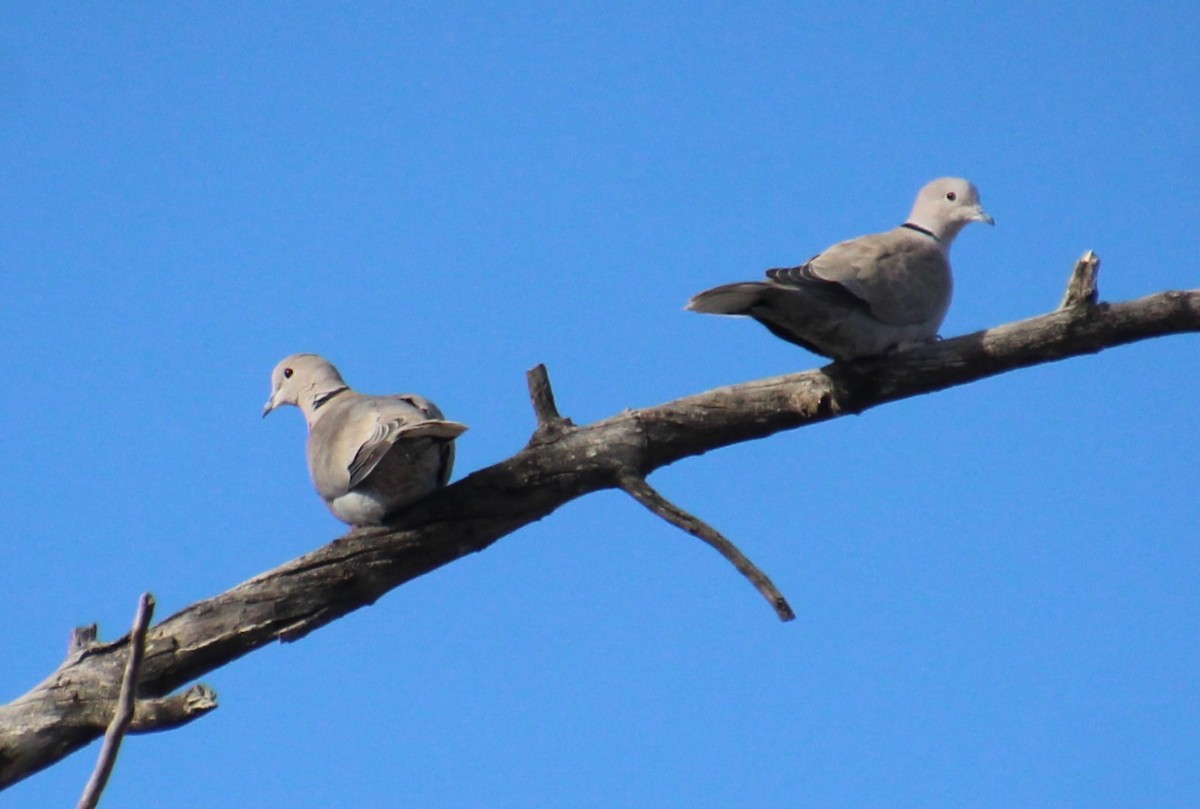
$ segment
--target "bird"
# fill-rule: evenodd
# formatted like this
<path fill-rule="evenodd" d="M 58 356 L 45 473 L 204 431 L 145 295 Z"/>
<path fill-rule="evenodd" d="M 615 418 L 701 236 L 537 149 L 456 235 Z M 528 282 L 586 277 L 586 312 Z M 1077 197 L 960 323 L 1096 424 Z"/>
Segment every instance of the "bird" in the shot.
<path fill-rule="evenodd" d="M 838 362 L 887 354 L 936 340 L 950 303 L 953 285 L 949 253 L 953 240 L 969 222 L 995 223 L 982 206 L 977 188 L 964 178 L 943 177 L 930 182 L 919 191 L 907 221 L 891 230 L 836 243 L 798 267 L 771 269 L 766 272 L 767 281 L 734 283 L 716 287 L 694 295 L 685 308 L 700 313 L 751 316 L 780 338 Z"/>
<path fill-rule="evenodd" d="M 454 439 L 468 429 L 466 425 L 445 419 L 439 407 L 416 393 L 380 397 L 353 392 L 334 365 L 318 354 L 300 353 L 286 357 L 274 367 L 271 377 L 271 394 L 262 411 L 263 418 L 282 405 L 295 405 L 302 411 L 308 426 L 307 459 L 313 485 L 334 516 L 353 527 L 380 525 L 398 511 L 448 483 L 454 459 Z"/>

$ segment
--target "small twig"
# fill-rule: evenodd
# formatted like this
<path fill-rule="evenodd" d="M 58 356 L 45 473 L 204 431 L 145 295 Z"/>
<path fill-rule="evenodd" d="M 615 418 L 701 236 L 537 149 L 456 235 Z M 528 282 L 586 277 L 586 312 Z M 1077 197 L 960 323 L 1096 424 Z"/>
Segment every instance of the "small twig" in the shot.
<path fill-rule="evenodd" d="M 72 631 L 69 642 L 67 655 L 68 659 L 84 655 L 98 645 L 98 625 L 94 623 L 90 625 L 78 627 Z"/>
<path fill-rule="evenodd" d="M 1058 310 L 1094 305 L 1098 299 L 1098 287 L 1097 278 L 1100 265 L 1100 258 L 1090 249 L 1076 262 L 1063 299 Z"/>
<path fill-rule="evenodd" d="M 95 809 L 112 772 L 122 740 L 133 718 L 135 705 L 138 676 L 145 648 L 145 637 L 154 610 L 155 600 L 151 594 L 145 593 L 140 598 L 129 640 L 129 654 L 113 718 L 107 728 L 96 766 L 78 804 L 79 809 Z"/>
<path fill-rule="evenodd" d="M 67 656 L 68 661 L 78 661 L 89 655 L 100 654 L 119 646 L 123 641 L 101 642 L 98 638 L 98 625 L 94 624 L 78 627 L 73 630 L 70 637 Z"/>
<path fill-rule="evenodd" d="M 564 418 L 559 414 L 545 364 L 539 364 L 527 372 L 527 383 L 532 404 L 538 424 L 534 434 L 534 441 L 555 437 L 574 425 L 569 418 Z"/>
<path fill-rule="evenodd" d="M 88 625 L 75 628 L 72 632 L 69 643 L 68 656 L 96 645 L 98 636 L 98 625 L 95 623 Z"/>
<path fill-rule="evenodd" d="M 667 500 L 641 477 L 631 473 L 620 476 L 619 485 L 623 490 L 648 509 L 673 525 L 700 539 L 715 549 L 749 580 L 775 610 L 781 621 L 789 621 L 795 618 L 795 614 L 785 598 L 766 574 L 750 561 L 734 544 L 705 522 Z"/>

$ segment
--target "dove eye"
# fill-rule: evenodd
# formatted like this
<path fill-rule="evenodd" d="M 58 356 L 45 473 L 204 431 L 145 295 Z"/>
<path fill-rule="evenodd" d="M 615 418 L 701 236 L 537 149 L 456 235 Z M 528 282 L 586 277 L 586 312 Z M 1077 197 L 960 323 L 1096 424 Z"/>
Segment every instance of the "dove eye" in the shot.
<path fill-rule="evenodd" d="M 949 201 L 953 202 L 957 199 L 957 195 L 954 191 L 947 192 L 947 193 L 945 198 Z"/>
<path fill-rule="evenodd" d="M 284 368 L 283 374 L 285 378 L 291 378 L 294 372 L 292 368 Z"/>

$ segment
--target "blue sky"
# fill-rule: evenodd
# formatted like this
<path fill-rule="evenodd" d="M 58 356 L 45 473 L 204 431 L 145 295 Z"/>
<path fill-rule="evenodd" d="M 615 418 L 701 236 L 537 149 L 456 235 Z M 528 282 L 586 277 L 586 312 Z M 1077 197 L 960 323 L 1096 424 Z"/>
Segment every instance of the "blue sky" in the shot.
<path fill-rule="evenodd" d="M 306 479 L 302 417 L 291 410 L 260 420 L 272 366 L 292 351 L 321 352 L 364 392 L 421 391 L 472 428 L 459 442 L 457 476 L 515 453 L 533 428 L 523 371 L 545 361 L 564 412 L 580 423 L 725 384 L 815 367 L 819 360 L 748 322 L 683 312 L 693 292 L 803 260 L 834 241 L 898 224 L 922 183 L 948 173 L 973 179 L 998 227 L 967 229 L 955 245 L 956 296 L 942 333 L 954 336 L 1056 307 L 1073 261 L 1089 247 L 1102 255 L 1101 294 L 1110 301 L 1199 284 L 1200 10 L 1195 4 L 895 3 L 608 4 L 158 4 L 9 4 L 0 15 L 0 254 L 5 276 L 0 351 L 8 394 L 0 404 L 5 655 L 0 701 L 21 695 L 60 663 L 71 627 L 98 621 L 105 638 L 127 631 L 140 591 L 155 592 L 161 618 L 341 535 Z M 1021 372 L 692 459 L 656 474 L 650 482 L 727 533 L 776 580 L 799 614 L 785 626 L 717 555 L 614 492 L 585 498 L 479 554 L 419 580 L 295 645 L 269 647 L 208 676 L 223 707 L 186 729 L 127 741 L 105 803 L 116 807 L 284 806 L 593 807 L 1189 807 L 1200 792 L 1196 378 L 1200 338 L 1183 335 Z M 94 764 L 95 746 L 3 794 L 3 806 L 71 806 Z"/>

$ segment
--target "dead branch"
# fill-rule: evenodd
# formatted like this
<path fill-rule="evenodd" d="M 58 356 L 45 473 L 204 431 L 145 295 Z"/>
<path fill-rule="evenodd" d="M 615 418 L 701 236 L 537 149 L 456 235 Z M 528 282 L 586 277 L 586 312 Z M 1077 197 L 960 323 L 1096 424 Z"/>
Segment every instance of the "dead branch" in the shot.
<path fill-rule="evenodd" d="M 1084 292 L 1067 296 L 1065 309 L 882 358 L 832 364 L 821 369 L 727 386 L 580 426 L 559 420 L 547 380 L 543 392 L 530 383 L 540 426 L 530 444 L 509 459 L 474 473 L 405 510 L 389 528 L 354 532 L 213 597 L 193 604 L 148 631 L 134 729 L 138 728 L 141 704 L 164 698 L 144 731 L 179 726 L 216 706 L 210 690 L 202 686 L 169 698 L 168 693 L 275 640 L 294 640 L 379 598 L 397 586 L 493 543 L 525 525 L 545 517 L 570 500 L 603 489 L 620 488 L 631 472 L 643 479 L 657 468 L 734 443 L 752 440 L 1034 365 L 1061 360 L 1163 335 L 1200 331 L 1200 290 L 1163 292 L 1137 300 L 1110 304 L 1096 303 L 1084 284 Z M 98 644 L 93 635 L 73 645 L 66 662 L 30 692 L 0 709 L 0 789 L 42 769 L 101 735 L 112 715 L 130 639 Z"/>
<path fill-rule="evenodd" d="M 730 541 L 702 520 L 667 500 L 641 477 L 631 474 L 620 476 L 620 487 L 645 507 L 671 524 L 707 543 L 733 564 L 736 569 L 751 582 L 775 610 L 781 621 L 787 622 L 795 618 L 795 613 L 786 599 L 769 578 Z"/>
<path fill-rule="evenodd" d="M 78 809 L 95 809 L 111 775 L 123 739 L 133 720 L 138 677 L 144 653 L 145 635 L 154 610 L 155 602 L 152 594 L 146 593 L 140 597 L 130 635 L 128 659 L 113 717 L 107 729 L 97 763 L 78 804 Z"/>

